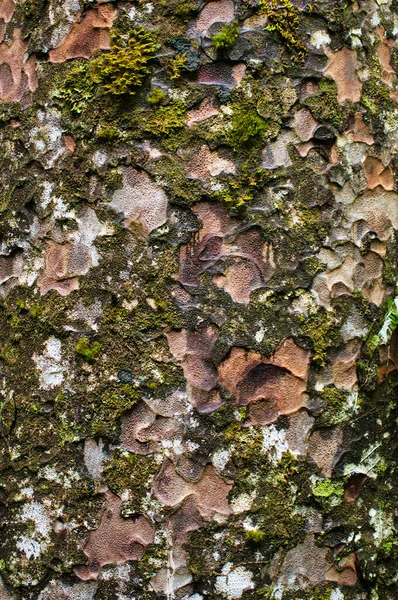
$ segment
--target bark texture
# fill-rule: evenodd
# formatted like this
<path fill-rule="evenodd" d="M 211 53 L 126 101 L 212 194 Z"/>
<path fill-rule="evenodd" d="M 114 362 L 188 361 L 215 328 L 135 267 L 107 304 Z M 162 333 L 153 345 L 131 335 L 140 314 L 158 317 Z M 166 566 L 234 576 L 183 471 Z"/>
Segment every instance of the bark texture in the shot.
<path fill-rule="evenodd" d="M 397 292 L 398 168 L 398 3 L 394 0 L 117 0 L 0 0 L 0 600 L 396 600 L 398 596 L 397 478 L 398 304 Z"/>

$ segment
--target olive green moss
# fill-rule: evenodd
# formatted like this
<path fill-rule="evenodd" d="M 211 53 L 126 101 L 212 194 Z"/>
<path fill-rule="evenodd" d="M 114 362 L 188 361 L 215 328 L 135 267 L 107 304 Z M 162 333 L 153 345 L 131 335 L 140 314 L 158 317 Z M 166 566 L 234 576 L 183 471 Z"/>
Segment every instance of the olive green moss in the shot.
<path fill-rule="evenodd" d="M 145 498 L 147 490 L 151 488 L 154 478 L 159 469 L 159 465 L 154 461 L 153 456 L 136 455 L 123 450 L 117 449 L 114 453 L 112 459 L 105 468 L 104 473 L 105 482 L 114 493 L 121 494 L 127 490 L 131 491 L 134 499 L 135 504 Z"/>
<path fill-rule="evenodd" d="M 62 70 L 62 75 L 60 78 L 59 84 L 53 94 L 53 98 L 61 104 L 69 107 L 72 115 L 80 115 L 83 111 L 86 104 L 89 100 L 93 98 L 95 90 L 95 85 L 90 72 L 90 62 L 83 60 L 76 60 L 65 65 Z"/>
<path fill-rule="evenodd" d="M 239 150 L 242 146 L 260 144 L 263 140 L 267 125 L 264 119 L 263 119 L 253 110 L 248 110 L 243 108 L 235 107 L 232 118 L 232 128 L 229 135 L 229 138 L 235 150 Z"/>
<path fill-rule="evenodd" d="M 119 130 L 115 127 L 110 126 L 106 126 L 99 129 L 96 133 L 96 137 L 100 140 L 108 141 L 113 142 L 119 139 L 120 138 L 120 134 Z"/>
<path fill-rule="evenodd" d="M 335 346 L 339 338 L 339 332 L 337 324 L 333 316 L 333 314 L 321 309 L 314 314 L 306 318 L 300 315 L 299 318 L 302 322 L 301 329 L 301 333 L 309 338 L 313 351 L 311 359 L 316 364 L 322 367 L 326 366 L 327 353 L 331 348 Z"/>
<path fill-rule="evenodd" d="M 337 87 L 334 81 L 322 77 L 319 81 L 317 90 L 312 94 L 307 96 L 302 102 L 303 106 L 307 107 L 315 118 L 322 123 L 329 123 L 339 131 L 342 132 L 347 128 L 348 122 L 348 117 L 355 112 L 355 107 L 347 103 L 342 108 L 337 99 Z"/>
<path fill-rule="evenodd" d="M 91 72 L 94 83 L 99 83 L 106 92 L 113 95 L 135 94 L 137 87 L 141 86 L 145 78 L 150 72 L 149 62 L 155 57 L 156 43 L 151 34 L 142 27 L 130 30 L 126 38 L 116 32 L 111 35 L 111 52 L 101 54 L 91 62 Z"/>
<path fill-rule="evenodd" d="M 303 61 L 307 53 L 307 49 L 300 39 L 299 35 L 300 15 L 300 11 L 294 6 L 290 0 L 259 0 L 260 12 L 268 16 L 268 21 L 265 30 L 277 32 L 290 53 L 291 57 L 294 61 Z"/>
<path fill-rule="evenodd" d="M 183 101 L 179 100 L 173 100 L 168 105 L 158 107 L 153 114 L 147 119 L 144 127 L 144 131 L 156 136 L 169 135 L 185 126 L 186 107 Z"/>
<path fill-rule="evenodd" d="M 338 389 L 333 386 L 323 389 L 319 394 L 320 398 L 322 398 L 322 411 L 318 421 L 322 425 L 333 425 L 345 421 L 350 416 L 350 412 L 348 409 L 348 398 L 349 394 Z"/>

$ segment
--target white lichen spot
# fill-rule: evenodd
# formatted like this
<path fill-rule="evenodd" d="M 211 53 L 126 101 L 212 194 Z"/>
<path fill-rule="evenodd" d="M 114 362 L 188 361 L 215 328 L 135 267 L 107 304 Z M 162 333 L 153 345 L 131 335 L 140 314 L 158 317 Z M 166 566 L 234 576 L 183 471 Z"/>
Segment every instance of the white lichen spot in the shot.
<path fill-rule="evenodd" d="M 255 336 L 255 340 L 257 343 L 261 343 L 264 337 L 265 333 L 265 331 L 263 327 L 259 327 L 261 328 L 256 332 Z"/>
<path fill-rule="evenodd" d="M 243 593 L 248 590 L 254 589 L 254 584 L 252 580 L 252 573 L 242 566 L 234 568 L 232 563 L 227 563 L 222 569 L 222 574 L 216 578 L 216 583 L 215 585 L 216 591 L 226 596 L 227 598 L 232 599 L 241 598 Z"/>
<path fill-rule="evenodd" d="M 17 541 L 16 545 L 19 550 L 24 553 L 27 558 L 37 558 L 48 548 L 49 535 L 52 530 L 51 521 L 43 504 L 36 502 L 32 502 L 23 505 L 20 515 L 20 519 L 22 522 L 33 521 L 34 525 L 34 533 L 29 536 L 24 535 Z"/>
<path fill-rule="evenodd" d="M 30 133 L 30 139 L 34 148 L 42 157 L 45 169 L 53 167 L 56 161 L 65 151 L 65 146 L 62 138 L 63 134 L 61 123 L 61 113 L 55 109 L 51 109 L 46 112 L 38 111 L 38 119 L 41 124 L 37 127 L 33 128 Z"/>
<path fill-rule="evenodd" d="M 339 589 L 337 588 L 331 591 L 330 600 L 344 600 L 344 596 L 343 592 Z"/>
<path fill-rule="evenodd" d="M 60 340 L 52 336 L 45 343 L 44 351 L 42 355 L 33 354 L 32 359 L 40 372 L 40 386 L 45 389 L 51 389 L 61 384 L 64 380 L 65 373 L 67 372 L 69 365 L 68 361 L 62 360 L 62 345 Z"/>
<path fill-rule="evenodd" d="M 352 463 L 347 464 L 344 469 L 344 475 L 349 476 L 355 473 L 362 473 L 372 478 L 376 478 L 378 473 L 376 468 L 382 468 L 384 465 L 384 459 L 375 451 L 380 447 L 381 443 L 375 443 L 368 448 L 363 451 L 360 463 L 356 465 Z"/>
<path fill-rule="evenodd" d="M 228 462 L 230 455 L 229 451 L 227 450 L 217 450 L 219 451 L 215 452 L 212 458 L 213 465 L 215 466 L 218 471 L 223 471 L 225 467 Z"/>
<path fill-rule="evenodd" d="M 22 536 L 16 543 L 16 547 L 22 552 L 23 552 L 28 559 L 34 558 L 38 558 L 41 553 L 41 544 L 36 540 L 32 538 L 26 536 Z"/>
<path fill-rule="evenodd" d="M 20 517 L 22 521 L 32 520 L 35 524 L 36 531 L 44 537 L 47 537 L 52 529 L 50 520 L 44 505 L 38 502 L 32 502 L 24 505 Z"/>
<path fill-rule="evenodd" d="M 243 493 L 236 497 L 231 500 L 230 505 L 232 509 L 235 514 L 240 514 L 245 512 L 251 509 L 253 501 L 256 497 L 256 493 L 252 492 L 251 494 Z"/>
<path fill-rule="evenodd" d="M 354 28 L 349 31 L 349 38 L 351 42 L 351 47 L 354 48 L 362 47 L 362 39 L 361 41 L 362 32 L 360 28 Z"/>
<path fill-rule="evenodd" d="M 313 33 L 311 37 L 311 43 L 314 47 L 318 49 L 322 47 L 324 45 L 329 45 L 331 41 L 331 39 L 327 32 L 324 30 L 318 30 Z"/>
<path fill-rule="evenodd" d="M 263 435 L 263 444 L 262 448 L 265 453 L 270 455 L 270 457 L 276 464 L 282 457 L 283 453 L 288 451 L 289 447 L 286 438 L 286 434 L 285 430 L 279 430 L 272 424 L 265 428 Z"/>
<path fill-rule="evenodd" d="M 101 438 L 97 441 L 93 439 L 86 439 L 84 446 L 84 462 L 87 469 L 91 476 L 94 480 L 98 480 L 101 478 L 103 471 L 103 463 L 106 456 L 104 452 L 104 445 Z"/>
<path fill-rule="evenodd" d="M 98 150 L 92 155 L 92 160 L 95 166 L 100 167 L 104 165 L 108 159 L 108 155 L 104 152 L 100 150 Z"/>
<path fill-rule="evenodd" d="M 392 514 L 388 514 L 379 508 L 380 509 L 371 508 L 369 511 L 370 523 L 374 530 L 373 536 L 376 544 L 378 547 L 382 541 L 386 540 L 395 533 L 394 522 L 394 518 Z"/>

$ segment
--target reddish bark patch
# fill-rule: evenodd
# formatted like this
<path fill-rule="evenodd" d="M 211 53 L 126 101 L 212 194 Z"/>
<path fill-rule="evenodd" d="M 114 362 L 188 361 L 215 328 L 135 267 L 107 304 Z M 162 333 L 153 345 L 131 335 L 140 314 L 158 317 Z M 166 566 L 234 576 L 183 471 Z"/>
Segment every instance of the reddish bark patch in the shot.
<path fill-rule="evenodd" d="M 333 469 L 343 454 L 345 450 L 343 447 L 343 434 L 341 429 L 337 427 L 338 428 L 322 431 L 324 430 L 319 430 L 313 433 L 310 439 L 308 447 L 308 452 L 309 458 L 315 462 L 325 477 L 330 478 L 332 475 Z"/>
<path fill-rule="evenodd" d="M 26 52 L 29 44 L 22 39 L 20 29 L 15 29 L 13 33 L 13 37 L 11 42 L 2 42 L 0 45 L 0 98 L 3 100 L 16 102 L 21 100 L 27 91 L 34 91 L 37 87 L 36 62 L 33 56 L 26 61 Z"/>
<path fill-rule="evenodd" d="M 209 326 L 200 328 L 196 331 L 180 330 L 182 331 L 169 331 L 165 333 L 169 344 L 170 350 L 176 360 L 183 368 L 185 377 L 188 383 L 190 394 L 190 399 L 193 405 L 201 412 L 210 412 L 222 404 L 217 391 L 214 389 L 217 384 L 217 371 L 213 363 L 211 358 L 215 343 L 218 336 L 218 330 Z"/>
<path fill-rule="evenodd" d="M 182 504 L 187 497 L 192 497 L 193 502 L 191 506 L 192 510 L 197 510 L 202 518 L 206 520 L 211 520 L 217 515 L 229 515 L 231 512 L 227 498 L 229 493 L 232 488 L 232 484 L 226 483 L 217 473 L 216 469 L 212 466 L 206 466 L 199 481 L 195 482 L 190 481 L 188 482 L 176 472 L 172 462 L 166 458 L 164 462 L 161 470 L 157 476 L 153 486 L 152 493 L 163 505 L 170 507 L 176 507 Z"/>
<path fill-rule="evenodd" d="M 201 227 L 197 233 L 193 235 L 190 242 L 182 247 L 180 251 L 180 270 L 178 276 L 179 282 L 188 287 L 194 287 L 199 284 L 201 275 L 210 270 L 215 274 L 214 282 L 228 292 L 234 301 L 247 304 L 250 298 L 250 294 L 253 290 L 264 286 L 274 272 L 275 267 L 272 246 L 265 244 L 260 231 L 255 228 L 239 231 L 238 226 L 238 221 L 229 216 L 225 207 L 201 202 L 192 208 L 201 222 Z"/>
<path fill-rule="evenodd" d="M 357 73 L 359 66 L 355 50 L 344 48 L 330 55 L 328 65 L 325 74 L 333 78 L 338 88 L 338 102 L 342 103 L 347 100 L 354 102 L 359 102 L 361 97 L 362 88 L 362 84 L 358 77 Z"/>
<path fill-rule="evenodd" d="M 121 499 L 108 491 L 106 495 L 107 503 L 98 529 L 90 533 L 89 537 L 83 551 L 88 558 L 88 564 L 79 567 L 74 571 L 78 577 L 83 580 L 97 579 L 102 566 L 109 564 L 119 565 L 131 560 L 139 560 L 143 557 L 146 547 L 154 540 L 154 529 L 148 520 L 141 516 L 134 520 L 121 517 L 120 513 Z"/>
<path fill-rule="evenodd" d="M 358 498 L 366 481 L 369 478 L 363 474 L 355 474 L 350 478 L 344 491 L 344 500 L 349 503 L 355 502 Z"/>
<path fill-rule="evenodd" d="M 306 406 L 307 397 L 306 390 L 310 353 L 297 346 L 290 337 L 279 345 L 272 358 L 266 359 L 257 353 L 239 348 L 233 348 L 229 356 L 219 367 L 219 383 L 231 393 L 233 402 L 239 406 L 249 405 L 247 425 L 267 425 L 277 420 L 279 414 L 291 414 Z"/>
<path fill-rule="evenodd" d="M 96 50 L 110 49 L 110 38 L 109 31 L 116 16 L 116 10 L 109 4 L 105 4 L 94 10 L 89 10 L 80 23 L 73 23 L 72 27 L 70 31 L 55 49 L 50 50 L 49 55 L 50 62 L 57 63 L 61 63 L 73 58 L 84 58 L 89 59 Z"/>
<path fill-rule="evenodd" d="M 340 562 L 339 566 L 333 565 L 326 573 L 326 579 L 329 581 L 335 582 L 340 585 L 355 586 L 357 580 L 356 559 L 356 555 L 353 553 L 351 553 Z"/>
<path fill-rule="evenodd" d="M 349 129 L 344 133 L 347 135 L 352 135 L 352 141 L 355 142 L 365 143 L 368 145 L 372 145 L 374 142 L 374 138 L 370 131 L 368 127 L 363 120 L 363 116 L 361 112 L 356 112 L 354 116 L 349 118 Z"/>
<path fill-rule="evenodd" d="M 222 22 L 224 23 L 233 20 L 234 16 L 234 4 L 232 0 L 220 0 L 216 1 L 212 1 L 206 4 L 196 19 L 192 27 L 194 32 L 201 34 L 207 31 L 211 25 L 217 22 Z"/>
<path fill-rule="evenodd" d="M 364 163 L 364 167 L 365 175 L 367 180 L 368 188 L 372 190 L 380 185 L 386 190 L 394 190 L 394 174 L 389 166 L 385 167 L 381 161 L 374 157 L 367 157 Z"/>

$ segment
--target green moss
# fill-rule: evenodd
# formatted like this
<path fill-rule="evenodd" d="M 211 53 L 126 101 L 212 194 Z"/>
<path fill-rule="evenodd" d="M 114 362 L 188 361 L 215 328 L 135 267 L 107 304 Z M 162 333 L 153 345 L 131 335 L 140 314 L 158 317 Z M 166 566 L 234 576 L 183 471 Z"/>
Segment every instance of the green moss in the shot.
<path fill-rule="evenodd" d="M 288 0 L 259 0 L 260 11 L 268 16 L 268 23 L 265 29 L 268 31 L 274 31 L 279 34 L 290 53 L 293 61 L 303 61 L 307 52 L 306 48 L 299 38 L 298 33 L 300 22 L 300 11 Z"/>
<path fill-rule="evenodd" d="M 398 277 L 397 272 L 397 268 L 396 264 L 392 258 L 388 254 L 384 257 L 383 266 L 383 272 L 382 270 L 383 278 L 383 283 L 386 285 L 395 285 L 397 281 Z"/>
<path fill-rule="evenodd" d="M 322 498 L 328 498 L 333 495 L 342 496 L 344 492 L 343 486 L 334 484 L 330 479 L 324 479 L 317 482 L 313 488 L 313 492 L 314 496 Z"/>
<path fill-rule="evenodd" d="M 169 74 L 171 80 L 179 79 L 182 75 L 187 63 L 187 53 L 183 53 L 179 54 L 176 54 L 170 57 L 167 57 L 164 61 L 167 70 Z"/>
<path fill-rule="evenodd" d="M 111 39 L 111 49 L 109 53 L 103 53 L 92 61 L 91 68 L 92 78 L 95 83 L 100 83 L 105 91 L 111 94 L 118 95 L 128 94 L 133 95 L 136 93 L 137 87 L 141 86 L 145 78 L 150 72 L 149 62 L 155 57 L 156 43 L 150 33 L 143 28 L 135 28 L 129 32 L 127 38 L 117 33 L 112 34 Z"/>
<path fill-rule="evenodd" d="M 233 113 L 231 122 L 232 128 L 229 134 L 229 140 L 235 150 L 239 150 L 243 147 L 260 144 L 268 127 L 266 121 L 254 110 L 236 106 Z"/>
<path fill-rule="evenodd" d="M 102 346 L 99 342 L 95 341 L 92 345 L 86 337 L 80 338 L 75 346 L 75 350 L 77 354 L 81 355 L 87 362 L 94 362 L 98 356 L 101 350 Z"/>
<path fill-rule="evenodd" d="M 289 117 L 290 112 L 297 99 L 297 91 L 292 87 L 280 88 L 274 84 L 273 86 L 268 85 L 267 87 L 259 90 L 257 94 L 257 105 L 256 107 L 259 114 L 269 122 L 274 122 L 276 136 L 279 131 L 280 127 L 275 127 L 281 125 L 285 119 Z"/>
<path fill-rule="evenodd" d="M 103 127 L 96 132 L 96 137 L 101 140 L 114 141 L 120 138 L 120 134 L 119 130 L 115 127 L 109 126 L 105 126 L 107 127 Z"/>
<path fill-rule="evenodd" d="M 147 98 L 148 102 L 153 105 L 159 104 L 166 98 L 166 94 L 160 88 L 155 86 L 150 93 Z"/>
<path fill-rule="evenodd" d="M 173 100 L 168 104 L 157 109 L 155 113 L 150 117 L 148 119 L 144 127 L 144 131 L 156 135 L 168 135 L 184 127 L 185 123 L 186 109 L 184 102 L 180 100 Z"/>
<path fill-rule="evenodd" d="M 15 365 L 17 362 L 20 355 L 18 348 L 13 344 L 5 341 L 1 350 L 0 357 L 9 365 Z"/>
<path fill-rule="evenodd" d="M 72 113 L 77 115 L 82 113 L 88 101 L 93 98 L 95 90 L 95 86 L 89 71 L 90 65 L 88 61 L 76 60 L 66 64 L 61 71 L 59 78 L 54 78 L 57 84 L 57 88 L 53 95 L 53 99 L 62 101 L 62 105 L 66 104 Z"/>
<path fill-rule="evenodd" d="M 337 99 L 337 87 L 335 83 L 329 79 L 326 78 L 319 81 L 319 90 L 313 94 L 309 95 L 303 101 L 303 105 L 309 108 L 314 117 L 319 121 L 325 123 L 329 123 L 341 132 L 347 127 L 348 122 L 347 118 L 351 113 L 355 112 L 353 108 L 349 104 L 343 109 L 340 105 Z"/>
<path fill-rule="evenodd" d="M 215 196 L 223 201 L 232 212 L 238 211 L 242 208 L 252 203 L 256 193 L 260 192 L 267 180 L 267 173 L 264 169 L 260 168 L 254 170 L 249 168 L 248 163 L 242 164 L 241 173 L 236 177 L 230 177 L 226 179 L 222 190 L 216 192 Z"/>
<path fill-rule="evenodd" d="M 344 392 L 333 387 L 325 387 L 319 394 L 323 401 L 322 408 L 322 412 L 319 418 L 319 424 L 323 426 L 327 425 L 328 426 L 342 422 L 347 418 L 349 411 L 347 413 L 347 393 Z"/>
<path fill-rule="evenodd" d="M 313 353 L 312 361 L 322 367 L 326 366 L 327 351 L 337 342 L 339 335 L 338 327 L 331 314 L 324 310 L 320 310 L 315 314 L 305 318 L 299 315 L 299 319 L 302 321 L 301 330 L 302 334 L 309 337 L 312 345 L 314 354 Z"/>
<path fill-rule="evenodd" d="M 166 15 L 171 17 L 175 16 L 184 21 L 185 21 L 189 18 L 193 11 L 197 11 L 197 3 L 193 0 L 158 0 L 158 5 L 163 9 L 162 11 L 163 15 Z"/>
<path fill-rule="evenodd" d="M 106 483 L 113 492 L 120 494 L 127 490 L 132 490 L 136 502 L 144 499 L 153 482 L 154 477 L 159 469 L 159 465 L 154 461 L 153 456 L 138 455 L 130 453 L 124 450 L 116 449 L 114 453 L 111 461 L 104 470 L 104 478 Z"/>
<path fill-rule="evenodd" d="M 394 108 L 394 103 L 391 99 L 390 94 L 390 88 L 375 75 L 368 80 L 364 82 L 361 100 L 362 104 L 369 110 L 372 115 L 376 115 L 380 111 L 387 108 Z"/>
<path fill-rule="evenodd" d="M 245 536 L 246 540 L 250 543 L 256 544 L 260 544 L 264 539 L 265 537 L 265 533 L 261 531 L 257 530 L 249 530 L 245 532 Z"/>
<path fill-rule="evenodd" d="M 212 43 L 216 50 L 228 50 L 233 47 L 239 35 L 239 26 L 237 22 L 228 23 L 221 28 L 220 32 L 214 35 L 212 39 Z"/>

